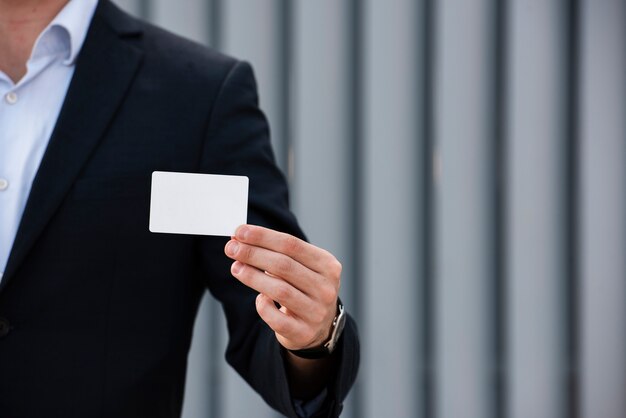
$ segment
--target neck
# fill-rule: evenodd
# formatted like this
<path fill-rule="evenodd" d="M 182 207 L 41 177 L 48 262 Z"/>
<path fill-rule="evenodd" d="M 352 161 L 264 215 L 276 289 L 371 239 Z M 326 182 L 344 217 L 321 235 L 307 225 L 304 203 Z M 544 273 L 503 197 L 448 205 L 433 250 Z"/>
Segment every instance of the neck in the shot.
<path fill-rule="evenodd" d="M 0 0 L 0 70 L 6 74 L 15 82 L 22 78 L 26 72 L 26 65 L 36 39 L 43 30 L 56 16 L 69 0 Z"/>

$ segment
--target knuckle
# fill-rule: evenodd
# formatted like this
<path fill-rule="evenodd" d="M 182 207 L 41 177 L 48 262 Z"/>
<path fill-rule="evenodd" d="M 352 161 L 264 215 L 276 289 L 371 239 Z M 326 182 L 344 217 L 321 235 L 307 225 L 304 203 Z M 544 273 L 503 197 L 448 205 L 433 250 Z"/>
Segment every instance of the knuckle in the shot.
<path fill-rule="evenodd" d="M 326 305 L 329 305 L 334 304 L 338 296 L 337 291 L 334 287 L 330 286 L 323 286 L 320 290 L 320 298 L 322 302 Z"/>
<path fill-rule="evenodd" d="M 261 231 L 258 230 L 258 228 L 252 225 L 248 225 L 246 229 L 246 232 L 245 236 L 246 242 L 258 242 L 261 235 Z"/>
<path fill-rule="evenodd" d="M 300 240 L 293 236 L 289 235 L 285 238 L 283 246 L 285 253 L 290 254 L 299 252 L 300 246 Z"/>
<path fill-rule="evenodd" d="M 254 255 L 254 248 L 248 245 L 244 245 L 240 244 L 241 246 L 239 253 L 240 254 L 240 258 L 246 260 L 251 260 Z"/>
<path fill-rule="evenodd" d="M 275 291 L 275 296 L 278 301 L 283 301 L 288 300 L 291 296 L 292 294 L 291 287 L 285 283 L 279 283 L 276 287 L 274 293 Z"/>
<path fill-rule="evenodd" d="M 240 281 L 248 286 L 256 286 L 258 280 L 255 276 L 255 272 L 256 273 L 254 269 L 249 267 L 250 266 L 243 266 L 240 272 L 239 271 L 238 277 Z"/>
<path fill-rule="evenodd" d="M 338 279 L 341 275 L 343 268 L 342 264 L 335 258 L 333 256 L 333 258 L 329 266 L 331 276 L 332 275 L 333 279 Z"/>
<path fill-rule="evenodd" d="M 286 258 L 282 258 L 281 256 L 276 262 L 276 269 L 279 276 L 287 276 L 292 273 L 294 269 L 293 262 Z"/>
<path fill-rule="evenodd" d="M 288 330 L 285 322 L 283 321 L 276 321 L 269 325 L 275 332 L 282 335 L 286 334 Z"/>

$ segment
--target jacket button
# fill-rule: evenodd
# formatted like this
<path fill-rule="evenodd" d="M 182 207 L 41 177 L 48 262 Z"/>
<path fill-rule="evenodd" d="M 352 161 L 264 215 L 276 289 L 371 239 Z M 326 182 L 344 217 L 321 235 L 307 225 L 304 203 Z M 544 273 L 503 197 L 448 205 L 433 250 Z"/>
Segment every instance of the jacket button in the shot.
<path fill-rule="evenodd" d="M 10 323 L 4 318 L 0 317 L 0 338 L 2 338 L 4 337 L 9 333 L 10 329 Z"/>

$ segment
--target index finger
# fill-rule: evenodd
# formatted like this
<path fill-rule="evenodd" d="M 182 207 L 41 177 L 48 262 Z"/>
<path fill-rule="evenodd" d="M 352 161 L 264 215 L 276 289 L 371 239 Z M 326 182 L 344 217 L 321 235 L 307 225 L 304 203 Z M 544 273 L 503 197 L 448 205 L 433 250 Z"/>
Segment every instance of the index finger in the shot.
<path fill-rule="evenodd" d="M 327 251 L 313 245 L 292 235 L 280 232 L 264 227 L 253 225 L 242 225 L 237 230 L 234 237 L 240 241 L 252 245 L 265 248 L 288 256 L 310 269 L 323 275 L 336 273 L 334 269 L 340 268 L 339 263 L 334 256 Z"/>

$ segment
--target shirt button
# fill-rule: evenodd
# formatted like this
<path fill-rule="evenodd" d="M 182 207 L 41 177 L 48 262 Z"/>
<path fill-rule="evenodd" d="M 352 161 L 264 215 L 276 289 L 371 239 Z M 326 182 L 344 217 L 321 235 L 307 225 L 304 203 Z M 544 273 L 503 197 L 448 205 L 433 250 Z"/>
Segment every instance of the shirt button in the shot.
<path fill-rule="evenodd" d="M 12 105 L 13 104 L 17 103 L 18 99 L 18 95 L 14 92 L 10 92 L 5 95 L 5 100 L 7 103 Z"/>
<path fill-rule="evenodd" d="M 7 189 L 9 185 L 9 183 L 6 179 L 0 178 L 0 191 L 3 191 Z"/>

